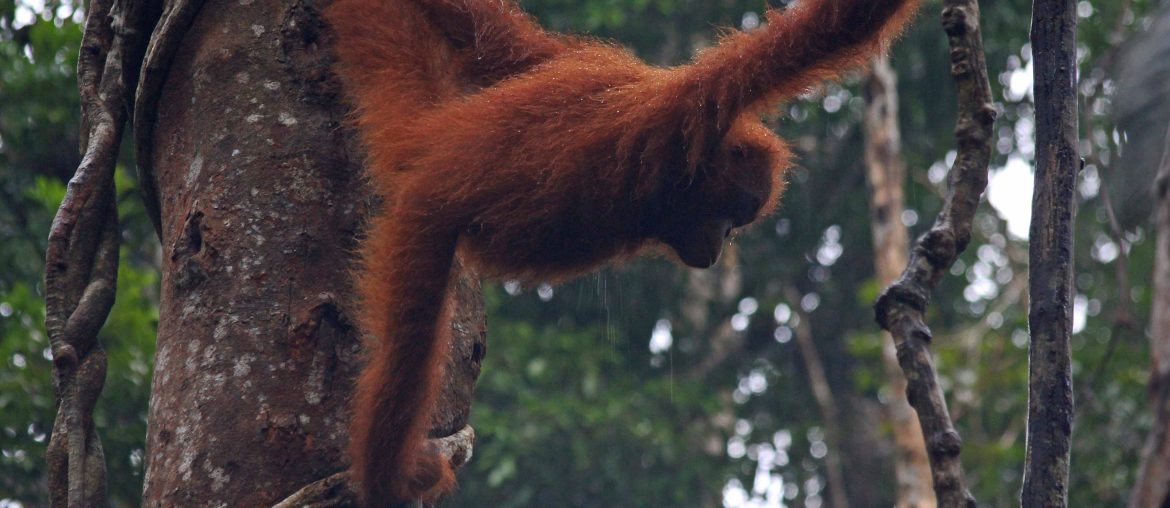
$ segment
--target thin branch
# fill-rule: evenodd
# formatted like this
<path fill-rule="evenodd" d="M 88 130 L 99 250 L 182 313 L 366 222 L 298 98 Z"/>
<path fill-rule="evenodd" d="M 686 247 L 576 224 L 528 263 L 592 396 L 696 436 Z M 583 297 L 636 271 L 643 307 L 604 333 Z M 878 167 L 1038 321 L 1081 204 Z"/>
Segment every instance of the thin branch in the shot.
<path fill-rule="evenodd" d="M 932 290 L 970 241 L 972 220 L 986 185 L 991 151 L 992 127 L 996 114 L 992 104 L 979 24 L 979 8 L 976 0 L 945 0 L 942 21 L 951 49 L 951 71 L 958 88 L 959 111 L 956 128 L 958 154 L 950 173 L 948 197 L 931 230 L 916 242 L 907 266 L 898 280 L 884 291 L 875 304 L 877 322 L 893 336 L 897 346 L 899 363 L 908 380 L 907 398 L 916 411 L 924 434 L 934 478 L 934 488 L 940 507 L 974 506 L 974 499 L 966 489 L 960 460 L 961 440 L 950 419 L 943 392 L 937 381 L 929 346 L 933 336 L 923 320 Z"/>
<path fill-rule="evenodd" d="M 1110 236 L 1119 248 L 1119 254 L 1115 264 L 1115 277 L 1117 281 L 1117 304 L 1111 320 L 1110 333 L 1105 351 L 1091 371 L 1085 381 L 1077 384 L 1074 400 L 1086 400 L 1096 409 L 1100 409 L 1094 389 L 1105 372 L 1114 354 L 1123 332 L 1133 328 L 1134 315 L 1131 306 L 1130 286 L 1128 274 L 1128 244 L 1112 203 L 1105 179 L 1100 180 L 1101 189 L 1099 194 L 1102 200 L 1102 206 L 1106 212 L 1110 229 Z"/>
<path fill-rule="evenodd" d="M 786 284 L 783 290 L 784 297 L 797 317 L 794 333 L 798 348 L 807 370 L 810 386 L 824 422 L 831 451 L 825 458 L 830 496 L 830 507 L 835 508 L 845 508 L 849 506 L 842 465 L 840 458 L 844 448 L 840 412 L 816 347 L 811 324 L 811 318 L 800 308 L 801 294 L 795 287 Z"/>
<path fill-rule="evenodd" d="M 1112 358 L 1123 331 L 1131 331 L 1134 326 L 1134 314 L 1132 310 L 1128 272 L 1128 243 L 1113 204 L 1107 179 L 1101 178 L 1099 193 L 1108 220 L 1109 234 L 1120 250 L 1115 269 L 1118 299 L 1113 314 L 1106 350 L 1085 381 L 1076 385 L 1075 401 L 1084 399 L 1099 410 L 1094 389 Z M 1118 10 L 1118 14 L 1108 35 L 1109 49 L 1092 64 L 1098 69 L 1110 69 L 1120 53 L 1126 27 L 1126 19 L 1132 8 L 1132 0 L 1123 0 Z M 1081 121 L 1087 124 L 1094 120 L 1087 106 L 1103 94 L 1106 79 L 1091 80 L 1091 88 L 1081 95 Z M 1094 144 L 1089 144 L 1089 152 L 1083 156 L 1090 163 L 1099 168 L 1108 169 L 1108 165 L 1101 159 Z"/>

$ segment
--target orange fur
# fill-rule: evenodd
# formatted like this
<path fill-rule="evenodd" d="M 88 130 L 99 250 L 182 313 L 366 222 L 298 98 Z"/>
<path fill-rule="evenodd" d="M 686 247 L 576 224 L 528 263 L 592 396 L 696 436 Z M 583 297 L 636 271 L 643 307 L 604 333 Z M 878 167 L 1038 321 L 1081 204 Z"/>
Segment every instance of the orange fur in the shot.
<path fill-rule="evenodd" d="M 773 208 L 784 186 L 781 174 L 788 165 L 788 148 L 757 119 L 762 110 L 867 61 L 894 37 L 914 11 L 919 0 L 802 0 L 790 10 L 768 12 L 768 24 L 754 31 L 730 35 L 686 65 L 670 69 L 648 66 L 613 44 L 546 33 L 508 0 L 337 0 L 326 13 L 337 34 L 338 70 L 354 103 L 356 121 L 366 146 L 371 180 L 390 205 L 372 224 L 364 249 L 358 289 L 362 299 L 361 327 L 377 340 L 357 385 L 350 445 L 351 468 L 367 505 L 385 505 L 408 499 L 432 499 L 452 489 L 455 476 L 441 456 L 424 444 L 430 415 L 438 393 L 446 343 L 440 333 L 451 263 L 456 249 L 484 275 L 532 281 L 563 280 L 656 245 L 669 247 L 688 266 L 710 266 L 729 228 L 746 225 Z"/>

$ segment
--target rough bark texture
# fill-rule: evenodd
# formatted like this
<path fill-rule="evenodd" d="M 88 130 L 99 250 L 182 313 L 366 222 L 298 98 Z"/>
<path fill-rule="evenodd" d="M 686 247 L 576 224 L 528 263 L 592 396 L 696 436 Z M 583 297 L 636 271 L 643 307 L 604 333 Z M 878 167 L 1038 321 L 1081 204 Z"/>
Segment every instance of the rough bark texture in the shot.
<path fill-rule="evenodd" d="M 1026 460 L 1021 505 L 1031 507 L 1067 507 L 1068 474 L 1073 416 L 1073 400 L 1071 362 L 1073 221 L 1075 213 L 1075 184 L 1080 165 L 1077 147 L 1076 61 L 1075 56 L 1076 0 L 1036 0 L 1034 4 L 1031 40 L 1035 66 L 1036 157 L 1032 223 L 1030 229 L 1029 325 L 1031 336 L 1029 351 L 1029 404 Z"/>
<path fill-rule="evenodd" d="M 270 506 L 305 486 L 343 470 L 351 381 L 360 360 L 360 338 L 348 319 L 352 304 L 350 280 L 357 240 L 366 219 L 379 205 L 361 178 L 361 152 L 343 123 L 346 112 L 336 79 L 331 75 L 330 33 L 319 17 L 320 4 L 287 0 L 210 0 L 192 10 L 177 2 L 169 12 L 191 15 L 190 29 L 175 21 L 181 42 L 158 42 L 175 49 L 169 65 L 155 66 L 157 87 L 157 115 L 138 113 L 138 142 L 147 144 L 143 184 L 154 185 L 164 255 L 158 343 L 150 407 L 144 504 L 150 506 Z M 463 428 L 467 421 L 471 390 L 484 350 L 483 318 L 477 279 L 465 274 L 454 283 L 458 317 L 452 325 L 452 360 L 433 435 L 446 436 Z"/>
<path fill-rule="evenodd" d="M 1152 363 L 1150 384 L 1151 406 L 1154 410 L 1155 419 L 1143 451 L 1142 462 L 1129 504 L 1129 508 L 1149 508 L 1165 506 L 1170 502 L 1170 128 L 1168 128 L 1163 153 L 1155 187 L 1155 252 L 1153 280 L 1154 290 L 1149 330 Z"/>
<path fill-rule="evenodd" d="M 896 76 L 886 56 L 875 60 L 865 88 L 867 103 L 864 119 L 867 178 L 870 190 L 871 229 L 874 243 L 875 267 L 878 281 L 882 287 L 892 284 L 908 261 L 909 242 L 907 229 L 901 220 L 904 209 L 905 164 L 902 158 Z M 898 364 L 896 344 L 888 332 L 882 332 L 882 359 L 890 394 L 885 413 L 891 425 L 894 440 L 897 489 L 896 507 L 901 508 L 933 508 L 937 504 L 933 493 L 930 466 L 922 432 L 915 420 L 915 415 L 906 398 L 906 380 Z"/>
<path fill-rule="evenodd" d="M 877 322 L 895 339 L 899 364 L 907 380 L 907 399 L 916 412 L 925 438 L 938 504 L 944 507 L 974 506 L 975 501 L 966 488 L 960 461 L 961 441 L 951 422 L 943 392 L 937 381 L 929 345 L 933 337 L 923 318 L 931 292 L 969 242 L 973 217 L 987 183 L 987 172 L 990 159 L 992 127 L 996 113 L 992 105 L 979 24 L 979 6 L 975 0 L 945 0 L 942 21 L 951 50 L 951 71 L 958 89 L 959 114 L 955 130 L 958 152 L 949 175 L 949 188 L 946 200 L 930 231 L 917 240 L 905 268 L 898 280 L 882 293 L 874 305 Z"/>

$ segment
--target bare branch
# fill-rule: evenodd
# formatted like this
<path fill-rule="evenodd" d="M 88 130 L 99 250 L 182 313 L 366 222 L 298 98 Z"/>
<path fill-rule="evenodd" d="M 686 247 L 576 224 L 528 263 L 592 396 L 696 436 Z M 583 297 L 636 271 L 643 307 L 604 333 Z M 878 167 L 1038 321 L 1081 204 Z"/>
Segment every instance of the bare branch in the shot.
<path fill-rule="evenodd" d="M 1115 265 L 1115 277 L 1117 281 L 1116 304 L 1111 321 L 1109 338 L 1104 352 L 1083 382 L 1077 384 L 1073 400 L 1084 400 L 1095 409 L 1100 410 L 1100 404 L 1094 391 L 1099 381 L 1104 374 L 1114 354 L 1124 331 L 1131 331 L 1134 325 L 1134 315 L 1131 308 L 1132 299 L 1128 274 L 1129 244 L 1116 213 L 1106 181 L 1102 178 L 1100 185 L 1101 206 L 1105 210 L 1110 228 L 1109 235 L 1119 247 L 1119 253 Z M 1077 410 L 1081 409 L 1084 405 L 1078 405 Z"/>
<path fill-rule="evenodd" d="M 907 378 L 907 398 L 916 411 L 924 434 L 934 478 L 934 488 L 940 507 L 974 506 L 974 499 L 966 489 L 960 460 L 961 440 L 950 419 L 943 393 L 937 382 L 929 347 L 932 337 L 923 317 L 932 290 L 970 240 L 973 217 L 987 182 L 987 171 L 990 161 L 992 126 L 996 114 L 992 105 L 979 24 L 979 8 L 976 0 L 946 0 L 941 20 L 951 47 L 951 71 L 958 87 L 959 113 L 956 126 L 957 156 L 950 173 L 947 199 L 931 230 L 916 242 L 906 268 L 898 280 L 884 291 L 875 304 L 876 318 L 881 327 L 891 333 L 897 345 L 899 363 Z"/>
<path fill-rule="evenodd" d="M 815 343 L 810 316 L 803 311 L 800 304 L 802 295 L 794 286 L 786 285 L 783 289 L 784 298 L 797 317 L 794 333 L 797 345 L 808 374 L 810 386 L 820 411 L 827 433 L 829 444 L 833 451 L 825 457 L 829 488 L 830 506 L 834 508 L 848 508 L 848 499 L 842 465 L 840 459 L 844 449 L 843 442 L 842 421 L 838 407 Z"/>

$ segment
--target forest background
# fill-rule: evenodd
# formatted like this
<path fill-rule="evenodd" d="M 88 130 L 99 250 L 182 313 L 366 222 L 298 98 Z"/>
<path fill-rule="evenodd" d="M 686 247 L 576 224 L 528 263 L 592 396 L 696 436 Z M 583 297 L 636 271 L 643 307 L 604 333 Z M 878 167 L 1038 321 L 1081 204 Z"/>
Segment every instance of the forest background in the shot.
<path fill-rule="evenodd" d="M 662 259 L 638 260 L 562 286 L 521 287 L 507 282 L 485 286 L 491 342 L 473 410 L 477 456 L 462 473 L 455 506 L 620 506 L 889 506 L 897 497 L 882 341 L 870 308 L 882 285 L 876 277 L 864 154 L 865 72 L 841 85 L 830 85 L 780 108 L 771 123 L 794 144 L 799 160 L 779 212 L 740 237 L 723 262 L 711 271 L 684 270 Z M 1078 185 L 1074 359 L 1078 402 L 1069 499 L 1079 506 L 1124 506 L 1153 417 L 1148 407 L 1148 339 L 1153 244 L 1148 214 L 1157 153 L 1128 154 L 1143 135 L 1159 150 L 1168 120 L 1164 91 L 1125 82 L 1125 56 L 1167 12 L 1153 0 L 1086 0 L 1078 3 L 1082 154 L 1087 161 Z M 982 1 L 983 35 L 999 118 L 989 195 L 976 220 L 973 243 L 938 289 L 928 320 L 935 333 L 938 371 L 964 445 L 963 459 L 971 490 L 984 506 L 1015 505 L 1022 474 L 1027 393 L 1027 230 L 1034 152 L 1027 0 Z M 41 281 L 48 227 L 78 160 L 78 105 L 75 69 L 84 11 L 77 3 L 0 0 L 0 506 L 40 505 L 46 500 L 43 455 L 55 411 Z M 102 333 L 111 367 L 95 417 L 106 450 L 111 501 L 117 506 L 139 505 L 158 298 L 160 247 L 136 191 L 129 149 L 118 173 L 122 244 L 117 303 Z M 898 219 L 915 237 L 927 227 L 940 206 L 953 146 L 955 102 L 938 2 L 928 2 L 918 22 L 891 52 L 900 106 L 898 117 L 907 173 L 905 210 Z M 554 30 L 589 33 L 616 40 L 652 63 L 677 64 L 714 40 L 721 26 L 751 29 L 762 19 L 762 2 L 739 0 L 530 0 L 522 4 Z M 841 485 L 829 487 L 833 468 L 841 473 Z M 838 417 L 826 418 L 826 392 Z"/>

